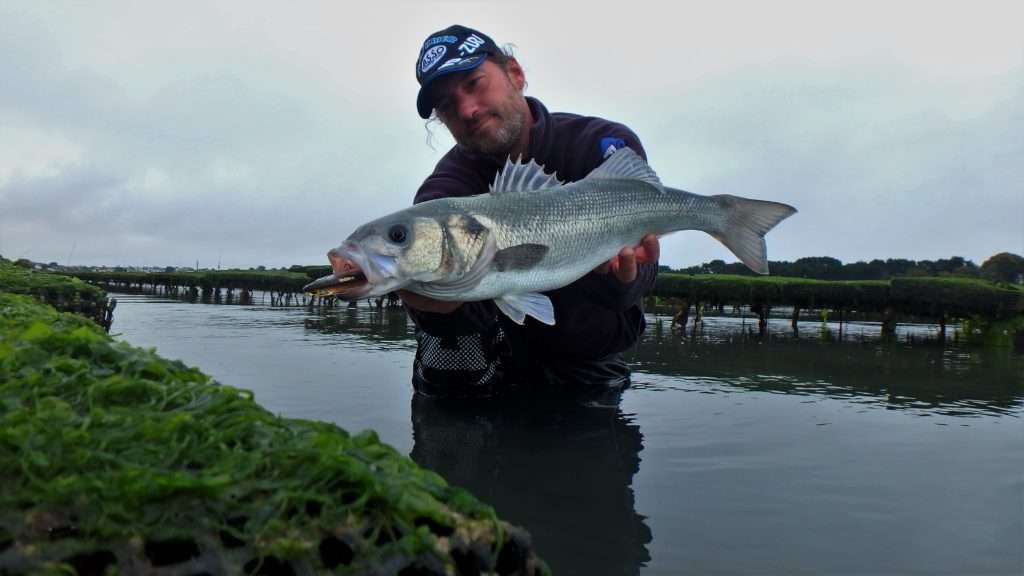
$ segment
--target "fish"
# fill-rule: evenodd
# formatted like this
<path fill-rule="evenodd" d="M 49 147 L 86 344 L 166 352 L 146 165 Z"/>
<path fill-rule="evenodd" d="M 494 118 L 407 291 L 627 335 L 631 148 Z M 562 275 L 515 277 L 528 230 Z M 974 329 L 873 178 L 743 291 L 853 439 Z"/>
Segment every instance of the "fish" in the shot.
<path fill-rule="evenodd" d="M 359 226 L 347 239 L 327 253 L 334 272 L 306 285 L 304 291 L 349 300 L 376 297 L 401 288 L 433 299 L 459 302 L 493 300 L 500 310 L 519 325 L 529 316 L 549 326 L 556 322 L 552 302 L 544 293 L 572 283 L 618 254 L 623 247 L 636 245 L 647 233 L 662 236 L 681 230 L 702 230 L 718 240 L 754 272 L 768 274 L 766 233 L 797 210 L 784 203 L 725 195 L 704 196 L 665 186 L 645 160 L 626 146 L 617 150 L 583 179 L 565 184 L 534 161 L 507 160 L 486 193 L 467 197 L 450 197 L 425 201 Z"/>

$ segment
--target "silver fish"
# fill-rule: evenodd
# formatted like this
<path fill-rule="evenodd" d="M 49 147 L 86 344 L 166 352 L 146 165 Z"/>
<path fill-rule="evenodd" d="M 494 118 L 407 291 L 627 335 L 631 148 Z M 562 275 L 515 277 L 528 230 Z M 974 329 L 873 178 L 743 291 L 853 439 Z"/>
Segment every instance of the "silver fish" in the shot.
<path fill-rule="evenodd" d="M 501 311 L 520 324 L 529 315 L 544 323 L 554 325 L 553 303 L 542 293 L 568 285 L 616 255 L 623 247 L 637 245 L 645 234 L 663 235 L 686 229 L 703 230 L 720 241 L 753 271 L 766 275 L 768 267 L 764 235 L 779 222 L 797 211 L 789 205 L 728 195 L 702 196 L 664 186 L 642 157 L 623 147 L 581 181 L 565 184 L 534 162 L 508 162 L 490 187 L 490 193 L 471 197 L 445 198 L 424 202 L 362 225 L 328 255 L 336 272 L 310 283 L 304 290 L 351 300 L 372 297 L 403 289 L 439 300 L 458 301 L 494 300 Z"/>

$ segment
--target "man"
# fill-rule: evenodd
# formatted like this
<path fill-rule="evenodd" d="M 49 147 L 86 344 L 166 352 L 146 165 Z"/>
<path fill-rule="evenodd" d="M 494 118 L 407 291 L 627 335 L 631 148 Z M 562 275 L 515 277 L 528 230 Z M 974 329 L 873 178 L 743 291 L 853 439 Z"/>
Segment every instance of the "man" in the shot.
<path fill-rule="evenodd" d="M 624 248 L 619 255 L 575 283 L 547 294 L 554 305 L 556 324 L 547 326 L 528 318 L 523 326 L 516 325 L 498 311 L 493 302 L 446 302 L 405 291 L 399 293 L 416 325 L 418 348 L 414 363 L 413 387 L 428 395 L 483 396 L 501 393 L 522 384 L 548 389 L 586 388 L 598 391 L 618 391 L 629 384 L 629 371 L 621 353 L 634 344 L 644 328 L 641 299 L 654 283 L 659 246 L 656 236 L 648 235 L 637 246 Z M 597 118 L 549 112 L 538 99 L 524 96 L 525 74 L 519 63 L 481 32 L 457 24 L 429 36 L 421 48 L 415 68 L 420 87 L 416 106 L 421 117 L 430 118 L 433 111 L 457 141 L 418 190 L 413 203 L 444 197 L 484 194 L 507 158 L 533 160 L 566 182 L 582 179 L 616 149 L 626 145 L 646 158 L 638 137 L 625 126 Z"/>

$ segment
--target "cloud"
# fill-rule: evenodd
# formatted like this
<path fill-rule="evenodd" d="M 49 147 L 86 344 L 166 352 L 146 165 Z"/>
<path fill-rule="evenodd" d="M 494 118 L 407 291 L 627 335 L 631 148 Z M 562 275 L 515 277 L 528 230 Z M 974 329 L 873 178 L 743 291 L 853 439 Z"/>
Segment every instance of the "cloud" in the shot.
<path fill-rule="evenodd" d="M 999 250 L 1024 251 L 1021 227 L 1022 88 L 1024 43 L 1015 29 L 1020 9 L 1011 2 L 964 8 L 956 4 L 904 3 L 844 7 L 797 2 L 761 6 L 688 4 L 607 13 L 573 4 L 544 5 L 544 19 L 531 10 L 466 13 L 464 3 L 403 3 L 403 19 L 382 8 L 353 15 L 343 4 L 313 3 L 300 10 L 271 3 L 185 2 L 166 5 L 99 3 L 88 6 L 7 2 L 0 6 L 0 84 L 0 255 L 62 261 L 73 251 L 77 263 L 180 265 L 220 258 L 227 267 L 321 262 L 326 250 L 363 222 L 404 206 L 452 140 L 437 126 L 436 150 L 426 145 L 423 125 L 414 112 L 413 60 L 422 37 L 457 20 L 483 28 L 501 42 L 516 42 L 533 93 L 553 109 L 595 114 L 627 123 L 640 135 L 655 168 L 667 183 L 701 194 L 730 193 L 786 201 L 801 209 L 768 237 L 771 259 L 828 254 L 848 261 L 881 257 L 938 258 L 958 254 L 978 261 Z M 677 267 L 730 256 L 705 234 L 683 233 L 664 240 L 663 262 Z"/>

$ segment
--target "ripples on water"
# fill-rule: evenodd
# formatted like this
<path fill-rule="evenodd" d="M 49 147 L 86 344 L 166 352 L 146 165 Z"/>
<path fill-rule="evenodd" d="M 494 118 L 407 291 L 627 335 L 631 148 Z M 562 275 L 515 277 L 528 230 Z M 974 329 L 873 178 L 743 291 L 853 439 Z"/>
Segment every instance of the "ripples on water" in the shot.
<path fill-rule="evenodd" d="M 634 368 L 634 384 L 617 404 L 601 406 L 556 405 L 532 400 L 466 403 L 414 397 L 409 380 L 415 345 L 410 324 L 401 310 L 341 309 L 321 314 L 296 308 L 207 305 L 120 295 L 113 328 L 124 339 L 196 365 L 223 382 L 252 389 L 261 404 L 282 415 L 333 421 L 350 430 L 373 428 L 390 444 L 494 505 L 500 514 L 529 528 L 540 552 L 560 574 L 1024 573 L 1024 425 L 1024 358 L 1007 350 L 975 349 L 939 336 L 936 326 L 900 325 L 895 339 L 883 340 L 877 324 L 803 322 L 795 337 L 787 319 L 771 320 L 765 337 L 750 334 L 757 321 L 726 316 L 706 317 L 697 332 L 672 332 L 668 318 L 651 316 L 643 341 L 627 354 Z"/>

